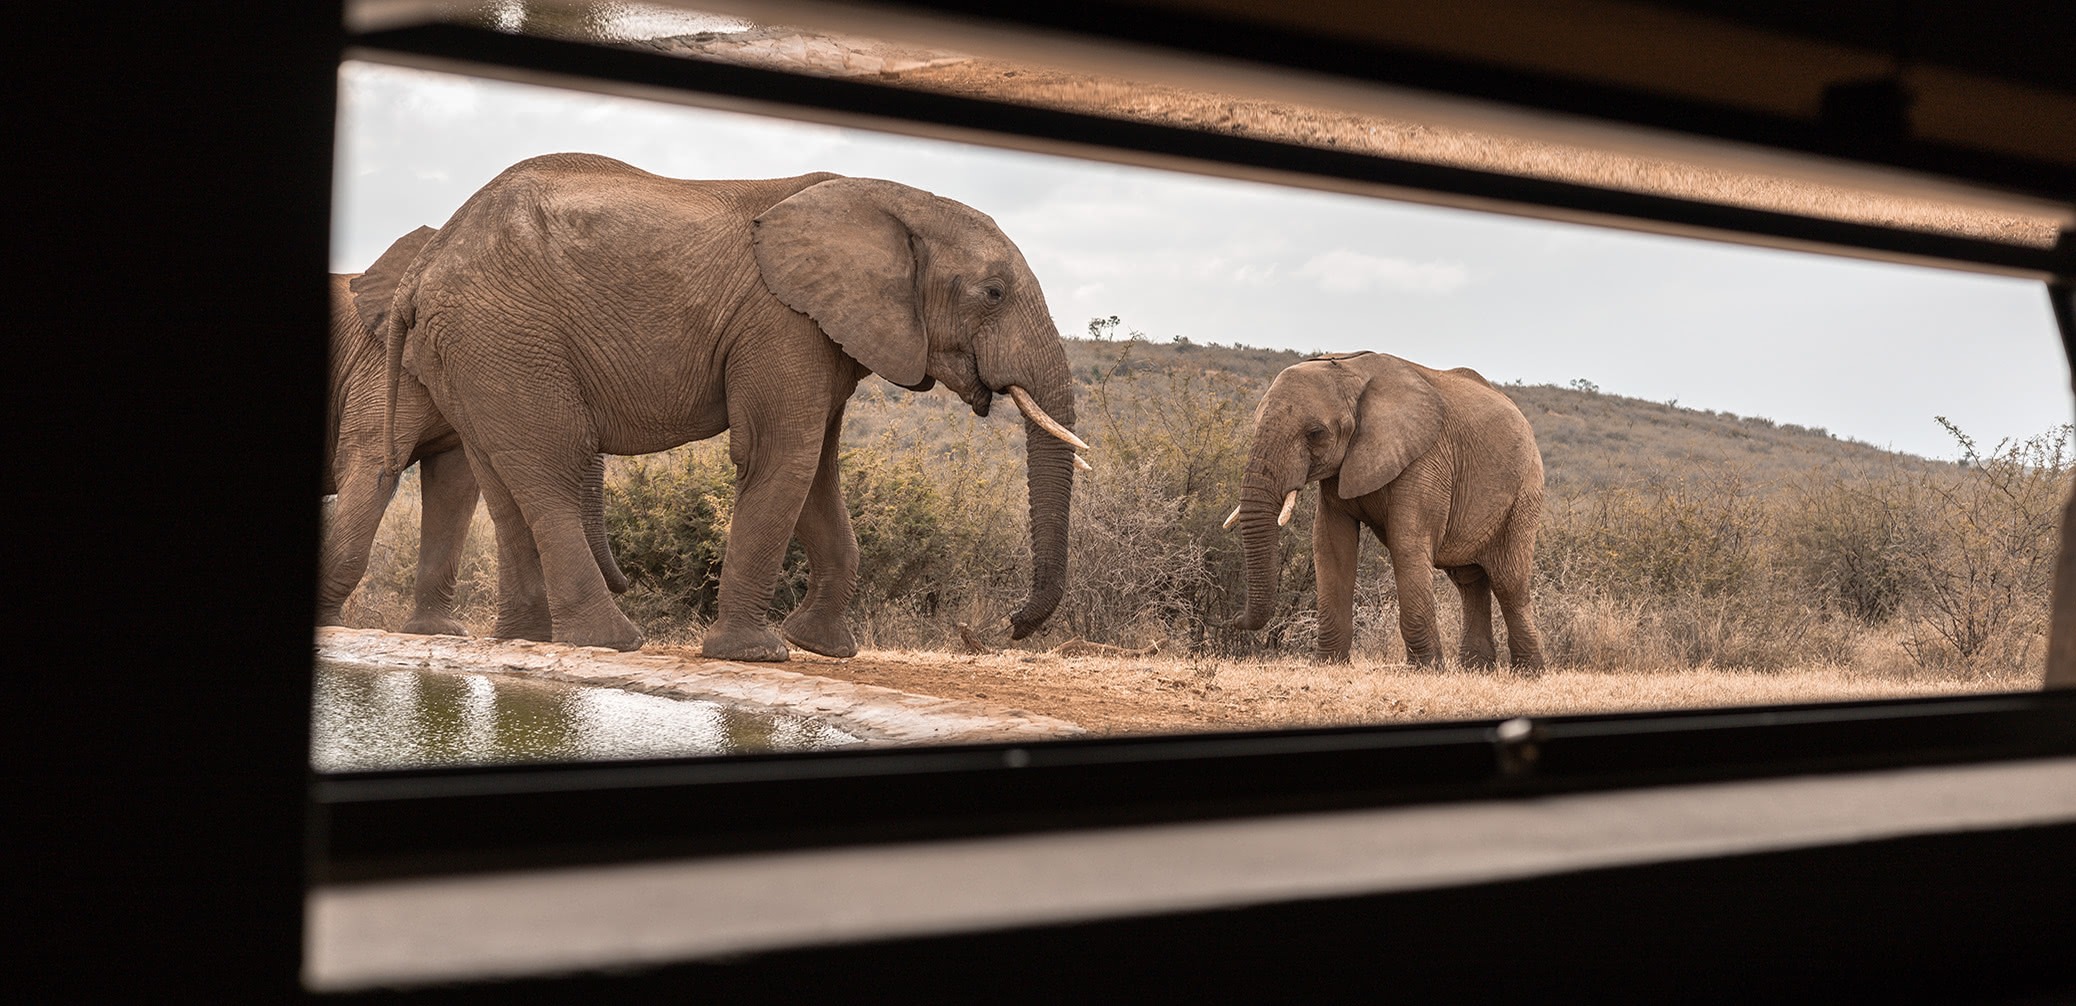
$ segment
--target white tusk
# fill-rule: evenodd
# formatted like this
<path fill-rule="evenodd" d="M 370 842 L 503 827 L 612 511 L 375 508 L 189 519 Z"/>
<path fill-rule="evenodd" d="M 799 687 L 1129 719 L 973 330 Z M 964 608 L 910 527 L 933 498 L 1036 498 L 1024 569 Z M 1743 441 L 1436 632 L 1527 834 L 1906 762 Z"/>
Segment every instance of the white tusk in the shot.
<path fill-rule="evenodd" d="M 1057 438 L 1081 450 L 1091 450 L 1090 446 L 1047 414 L 1035 401 L 1028 391 L 1019 386 L 1009 385 L 1006 390 L 1024 416 Z"/>
<path fill-rule="evenodd" d="M 1222 527 L 1229 530 L 1237 521 L 1240 515 L 1242 507 L 1236 506 L 1230 515 L 1225 520 Z"/>
<path fill-rule="evenodd" d="M 1084 458 L 1077 454 L 1071 456 L 1074 466 L 1078 469 L 1084 471 L 1089 471 L 1093 468 Z"/>
<path fill-rule="evenodd" d="M 1285 526 L 1290 519 L 1298 497 L 1298 490 L 1292 490 L 1287 495 L 1278 518 L 1278 526 Z"/>

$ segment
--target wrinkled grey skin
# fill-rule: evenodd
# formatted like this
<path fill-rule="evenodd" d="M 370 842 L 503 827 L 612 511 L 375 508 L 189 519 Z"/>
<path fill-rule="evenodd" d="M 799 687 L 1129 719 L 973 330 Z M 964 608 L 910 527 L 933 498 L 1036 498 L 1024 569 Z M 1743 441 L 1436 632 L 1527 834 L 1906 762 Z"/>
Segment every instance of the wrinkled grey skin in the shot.
<path fill-rule="evenodd" d="M 1238 519 L 1244 545 L 1249 600 L 1237 626 L 1257 630 L 1267 622 L 1273 605 L 1279 514 L 1287 493 L 1314 481 L 1320 483 L 1313 541 L 1320 623 L 1317 658 L 1347 661 L 1352 639 L 1354 573 L 1361 528 L 1369 527 L 1390 554 L 1409 660 L 1431 666 L 1442 661 L 1430 569 L 1445 569 L 1459 588 L 1465 612 L 1460 658 L 1465 665 L 1491 667 L 1496 659 L 1490 600 L 1496 595 L 1506 621 L 1513 668 L 1532 672 L 1542 666 L 1541 644 L 1531 613 L 1530 580 L 1543 491 L 1543 466 L 1528 423 L 1511 401 L 1467 367 L 1439 372 L 1386 354 L 1362 353 L 1316 359 L 1287 368 L 1277 377 L 1258 408 Z"/>
<path fill-rule="evenodd" d="M 397 484 L 384 473 L 389 454 L 384 428 L 387 397 L 385 359 L 378 304 L 386 307 L 397 278 L 436 232 L 423 226 L 395 242 L 366 273 L 331 275 L 330 363 L 324 494 L 338 497 L 321 555 L 317 625 L 342 624 L 342 607 L 364 575 L 374 537 Z M 467 531 L 479 494 L 457 436 L 416 380 L 397 387 L 395 425 L 397 436 L 409 446 L 405 462 L 420 464 L 422 512 L 413 614 L 401 631 L 422 634 L 465 634 L 453 615 L 455 583 Z M 594 457 L 585 481 L 586 528 L 595 559 L 610 589 L 623 592 L 628 583 L 607 550 L 602 518 L 603 457 Z"/>
<path fill-rule="evenodd" d="M 550 633 L 555 641 L 633 649 L 643 637 L 613 604 L 583 541 L 579 489 L 585 459 L 598 452 L 640 455 L 727 432 L 739 477 L 715 620 L 702 642 L 705 656 L 741 660 L 784 660 L 790 651 L 765 618 L 788 538 L 799 537 L 811 565 L 808 596 L 783 624 L 784 639 L 818 653 L 847 657 L 857 649 L 844 617 L 859 557 L 840 490 L 837 435 L 847 400 L 867 372 L 922 391 L 941 381 L 984 416 L 995 395 L 1017 384 L 1057 421 L 1071 427 L 1075 410 L 1066 357 L 1037 282 L 1017 250 L 985 214 L 895 182 L 820 174 L 771 180 L 695 181 L 664 178 L 594 154 L 558 154 L 523 161 L 498 176 L 461 206 L 399 282 L 389 329 L 392 366 L 407 366 L 457 428 L 498 527 L 501 595 L 523 599 L 500 618 L 499 635 Z M 1063 590 L 1073 449 L 1027 422 L 1033 585 L 1011 628 L 1020 639 L 1048 619 Z"/>

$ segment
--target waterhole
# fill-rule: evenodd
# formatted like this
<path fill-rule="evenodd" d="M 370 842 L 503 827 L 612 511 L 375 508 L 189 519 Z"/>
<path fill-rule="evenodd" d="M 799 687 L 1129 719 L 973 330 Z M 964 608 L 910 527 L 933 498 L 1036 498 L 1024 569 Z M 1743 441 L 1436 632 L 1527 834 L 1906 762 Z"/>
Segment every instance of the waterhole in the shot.
<path fill-rule="evenodd" d="M 312 727 L 312 764 L 319 771 L 350 771 L 482 764 L 691 756 L 822 749 L 856 743 L 858 738 L 812 719 L 729 706 L 711 701 L 672 698 L 510 676 L 370 668 L 320 661 L 316 666 Z"/>

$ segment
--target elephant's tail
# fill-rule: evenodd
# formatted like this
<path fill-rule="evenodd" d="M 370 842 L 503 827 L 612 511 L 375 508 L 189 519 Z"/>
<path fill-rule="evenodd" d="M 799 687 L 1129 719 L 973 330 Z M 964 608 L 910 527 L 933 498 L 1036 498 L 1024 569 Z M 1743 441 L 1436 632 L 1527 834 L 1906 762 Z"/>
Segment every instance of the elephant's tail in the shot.
<path fill-rule="evenodd" d="M 385 446 L 384 479 L 396 479 L 410 462 L 411 445 L 398 445 L 396 416 L 405 340 L 409 327 L 411 313 L 400 288 L 386 319 L 385 336 L 385 395 L 383 429 L 383 442 Z"/>

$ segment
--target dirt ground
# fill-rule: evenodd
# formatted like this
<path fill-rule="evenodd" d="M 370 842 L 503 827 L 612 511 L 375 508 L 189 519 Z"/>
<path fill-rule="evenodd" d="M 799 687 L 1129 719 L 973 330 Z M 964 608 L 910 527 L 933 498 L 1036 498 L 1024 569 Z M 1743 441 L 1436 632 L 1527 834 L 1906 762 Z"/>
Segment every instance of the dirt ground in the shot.
<path fill-rule="evenodd" d="M 1417 669 L 1401 664 L 1320 665 L 1303 660 L 1196 660 L 1174 657 L 1066 657 L 1018 650 L 982 655 L 937 652 L 866 650 L 853 659 L 832 659 L 796 650 L 786 670 L 947 698 L 982 700 L 1072 722 L 1099 736 L 1444 720 L 1942 695 L 2039 687 L 2033 682 L 1894 677 L 1823 667 L 1763 673 L 1701 668 L 1632 673 L 1556 670 L 1530 680 L 1500 673 Z M 643 650 L 698 660 L 698 648 L 650 645 Z"/>

